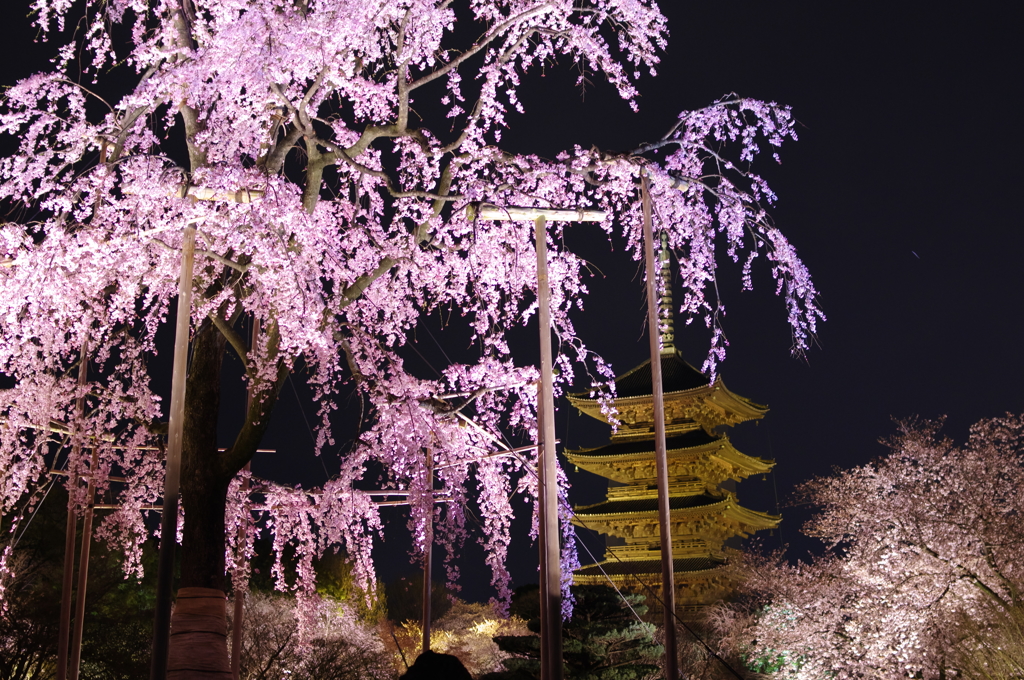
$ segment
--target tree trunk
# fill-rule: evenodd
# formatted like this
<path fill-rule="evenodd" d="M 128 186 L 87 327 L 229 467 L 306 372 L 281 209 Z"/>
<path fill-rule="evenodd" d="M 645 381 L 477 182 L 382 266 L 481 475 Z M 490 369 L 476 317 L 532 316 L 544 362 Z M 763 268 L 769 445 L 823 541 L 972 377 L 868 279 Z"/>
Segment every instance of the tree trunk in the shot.
<path fill-rule="evenodd" d="M 172 680 L 231 680 L 230 664 L 227 646 L 225 579 L 225 514 L 227 489 L 232 475 L 223 468 L 217 437 L 221 370 L 226 341 L 214 327 L 208 323 L 202 325 L 195 335 L 186 391 L 181 478 L 181 499 L 184 516 L 182 529 L 181 574 L 176 604 L 172 616 L 167 679 Z"/>

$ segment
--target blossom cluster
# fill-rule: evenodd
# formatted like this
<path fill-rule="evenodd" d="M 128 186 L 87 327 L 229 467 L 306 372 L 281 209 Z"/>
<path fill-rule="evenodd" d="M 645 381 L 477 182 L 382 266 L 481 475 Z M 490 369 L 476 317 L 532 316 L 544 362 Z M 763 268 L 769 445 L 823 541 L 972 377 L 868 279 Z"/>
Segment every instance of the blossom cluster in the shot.
<path fill-rule="evenodd" d="M 875 462 L 804 484 L 801 497 L 819 510 L 804 531 L 823 540 L 829 552 L 796 565 L 754 558 L 746 567 L 746 606 L 728 607 L 719 622 L 726 644 L 743 650 L 745 658 L 760 669 L 787 678 L 939 677 L 955 674 L 973 678 L 969 669 L 985 669 L 980 676 L 1009 677 L 1020 668 L 1021 594 L 1024 583 L 1024 418 L 1015 414 L 975 424 L 965 445 L 958 445 L 938 432 L 941 422 L 907 422 L 889 442 L 891 453 Z"/>

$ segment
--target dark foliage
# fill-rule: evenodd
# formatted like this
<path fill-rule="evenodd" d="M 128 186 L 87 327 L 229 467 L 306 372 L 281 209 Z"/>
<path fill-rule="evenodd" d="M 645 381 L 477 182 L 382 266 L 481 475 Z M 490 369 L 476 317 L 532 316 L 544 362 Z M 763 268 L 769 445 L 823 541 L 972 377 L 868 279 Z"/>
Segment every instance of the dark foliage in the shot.
<path fill-rule="evenodd" d="M 43 501 L 13 553 L 15 575 L 5 594 L 7 611 L 0 614 L 0 680 L 17 680 L 53 676 L 56 670 L 67 497 L 58 484 Z M 121 567 L 122 557 L 94 540 L 91 549 L 82 646 L 80 680 L 127 680 L 148 676 L 155 596 L 155 550 L 146 545 L 143 557 L 147 575 L 142 582 L 125 578 Z"/>
<path fill-rule="evenodd" d="M 614 589 L 604 586 L 579 586 L 572 589 L 576 601 L 573 617 L 563 624 L 563 672 L 566 680 L 641 680 L 656 677 L 659 671 L 657 661 L 664 649 L 653 641 L 654 625 L 639 621 L 634 614 L 641 616 L 647 611 L 642 595 L 624 595 L 629 606 Z M 494 638 L 499 648 L 513 656 L 503 662 L 507 670 L 482 676 L 481 680 L 532 680 L 540 677 L 540 637 L 535 636 L 501 636 Z M 539 633 L 539 619 L 530 619 L 529 629 Z M 523 599 L 529 598 L 529 593 L 523 592 Z"/>
<path fill-rule="evenodd" d="M 419 621 L 422 617 L 422 602 L 423 580 L 422 571 L 386 584 L 385 588 L 387 611 L 387 615 L 390 620 L 397 623 L 408 621 Z M 431 611 L 433 619 L 438 619 L 448 612 L 451 607 L 451 593 L 442 583 L 435 582 L 431 583 Z"/>
<path fill-rule="evenodd" d="M 419 655 L 414 664 L 401 676 L 400 680 L 472 680 L 472 677 L 461 662 L 456 656 L 428 651 Z"/>

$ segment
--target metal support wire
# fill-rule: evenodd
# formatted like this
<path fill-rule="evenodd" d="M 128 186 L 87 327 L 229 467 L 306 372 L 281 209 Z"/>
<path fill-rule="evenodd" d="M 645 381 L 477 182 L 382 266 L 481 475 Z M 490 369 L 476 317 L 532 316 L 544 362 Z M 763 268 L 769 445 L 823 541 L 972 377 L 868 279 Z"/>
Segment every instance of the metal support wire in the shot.
<path fill-rule="evenodd" d="M 11 550 L 15 549 L 20 541 L 24 536 L 32 522 L 55 485 L 56 481 L 55 475 L 48 485 L 42 497 L 35 506 L 25 523 L 12 541 L 11 546 Z"/>
<path fill-rule="evenodd" d="M 744 680 L 743 676 L 737 671 L 705 642 L 688 624 L 679 617 L 673 609 L 672 618 L 680 625 L 714 658 L 720 662 L 729 672 L 739 680 Z M 631 570 L 626 573 L 646 590 L 655 601 L 665 608 L 665 603 L 662 598 L 658 596 L 654 589 L 634 572 Z M 621 564 L 627 564 L 612 551 L 611 555 Z M 587 528 L 582 520 L 573 512 L 573 517 Z M 597 565 L 605 577 L 610 580 L 610 578 L 600 565 Z"/>
<path fill-rule="evenodd" d="M 581 537 L 575 526 L 574 528 L 574 535 L 579 544 L 583 546 L 587 553 L 594 562 L 611 587 L 615 590 L 619 597 L 631 612 L 638 622 L 643 623 L 643 621 L 615 583 L 600 565 L 597 559 Z"/>
<path fill-rule="evenodd" d="M 535 449 L 537 445 L 522 447 L 512 447 L 510 442 L 485 429 L 461 412 L 457 412 L 456 416 L 468 424 L 488 436 L 496 444 L 505 450 L 501 454 L 516 457 L 522 464 L 527 473 L 537 476 L 529 461 L 519 455 L 519 451 Z M 711 656 L 717 660 L 734 676 L 742 680 L 743 676 L 718 654 L 691 628 L 676 614 L 673 607 L 672 614 L 674 621 L 683 627 Z M 653 600 L 664 608 L 665 604 L 661 597 L 657 595 L 653 588 L 633 572 L 629 570 L 628 575 L 635 580 L 649 593 Z M 640 620 L 627 601 L 606 572 L 601 567 L 597 565 L 605 577 L 616 591 L 624 603 L 633 613 Z M 564 501 L 573 517 L 586 529 L 586 524 L 574 511 L 566 498 L 559 491 L 558 496 L 560 501 Z M 597 564 L 596 558 L 580 537 L 578 533 L 573 531 L 577 538 Z M 433 372 L 440 374 L 426 358 L 416 351 Z M 433 341 L 444 354 L 443 348 L 435 337 L 428 331 Z M 612 556 L 620 563 L 625 564 L 613 551 Z M 474 461 L 465 461 L 468 465 Z"/>

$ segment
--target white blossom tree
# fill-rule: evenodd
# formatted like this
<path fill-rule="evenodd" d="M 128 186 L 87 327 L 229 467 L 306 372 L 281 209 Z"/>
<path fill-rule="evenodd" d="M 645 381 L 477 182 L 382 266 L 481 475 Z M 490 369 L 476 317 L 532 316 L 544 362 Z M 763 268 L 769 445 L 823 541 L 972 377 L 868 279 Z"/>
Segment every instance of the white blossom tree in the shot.
<path fill-rule="evenodd" d="M 350 604 L 328 597 L 320 598 L 302 617 L 310 620 L 308 630 L 300 631 L 295 610 L 300 604 L 294 596 L 268 594 L 256 591 L 246 598 L 241 649 L 240 678 L 247 680 L 274 680 L 285 677 L 295 680 L 387 680 L 395 677 L 393 664 L 377 631 L 373 626 L 357 619 Z"/>
<path fill-rule="evenodd" d="M 823 540 L 830 551 L 803 565 L 753 558 L 748 565 L 744 600 L 716 612 L 724 646 L 741 651 L 751 666 L 779 677 L 804 678 L 925 677 L 1019 677 L 1024 670 L 1024 597 L 1024 418 L 1010 415 L 977 423 L 963 447 L 938 434 L 941 423 L 905 422 L 890 443 L 891 453 L 876 462 L 804 484 L 803 497 L 821 510 L 804 531 Z"/>
<path fill-rule="evenodd" d="M 299 589 L 311 593 L 312 559 L 330 546 L 344 546 L 363 582 L 372 582 L 371 537 L 381 526 L 374 504 L 355 488 L 371 461 L 381 464 L 391 484 L 411 491 L 412 525 L 421 550 L 430 509 L 426 451 L 450 495 L 438 537 L 449 544 L 464 536 L 462 510 L 471 474 L 478 479 L 487 549 L 500 599 L 509 596 L 505 569 L 512 484 L 534 487 L 517 458 L 482 458 L 499 428 L 535 432 L 535 368 L 515 363 L 505 331 L 528 322 L 536 310 L 536 272 L 530 224 L 478 220 L 468 208 L 478 205 L 605 209 L 604 229 L 624 235 L 633 258 L 640 258 L 639 177 L 649 175 L 657 223 L 680 260 L 684 314 L 703 316 L 716 330 L 708 369 L 724 355 L 713 291 L 717 247 L 747 263 L 766 255 L 787 309 L 797 352 L 808 346 L 821 316 L 806 269 L 762 209 L 774 194 L 748 167 L 763 145 L 772 151 L 795 132 L 789 108 L 733 96 L 677 118 L 664 136 L 630 153 L 613 155 L 574 146 L 547 158 L 510 153 L 499 146 L 509 110 L 525 111 L 516 94 L 548 61 L 576 60 L 604 76 L 635 109 L 640 72 L 653 73 L 667 38 L 665 20 L 652 0 L 215 0 L 35 0 L 31 5 L 39 32 L 57 45 L 53 66 L 7 89 L 0 111 L 0 133 L 14 140 L 16 151 L 0 160 L 0 197 L 17 217 L 0 228 L 0 370 L 9 386 L 0 392 L 0 510 L 7 515 L 25 506 L 53 458 L 52 429 L 71 428 L 73 441 L 98 454 L 99 487 L 106 490 L 111 471 L 128 479 L 116 489 L 120 509 L 104 519 L 100 532 L 131 552 L 145 534 L 144 511 L 161 493 L 163 458 L 156 452 L 167 415 L 151 381 L 158 334 L 176 297 L 183 227 L 198 229 L 182 466 L 181 587 L 225 588 L 226 556 L 252 545 L 235 545 L 238 527 L 252 527 L 238 474 L 257 450 L 285 377 L 301 360 L 321 413 L 317 450 L 331 442 L 332 395 L 350 379 L 368 405 L 368 426 L 332 481 L 312 493 L 254 479 L 279 552 L 289 542 L 297 548 Z M 547 232 L 561 385 L 583 365 L 598 384 L 612 375 L 576 335 L 568 312 L 584 298 L 580 259 L 563 246 L 558 223 Z M 464 315 L 480 351 L 475 362 L 448 366 L 440 380 L 422 380 L 405 369 L 400 351 L 423 316 L 440 308 Z M 230 447 L 217 451 L 221 365 L 227 351 L 241 359 L 254 400 Z M 79 452 L 68 461 L 71 472 L 86 473 L 89 454 Z M 84 387 L 74 377 L 83 351 L 90 367 Z M 459 415 L 472 412 L 480 428 L 461 427 Z M 251 343 L 242 326 L 259 323 L 262 333 Z M 78 397 L 85 398 L 84 418 L 75 414 Z"/>

